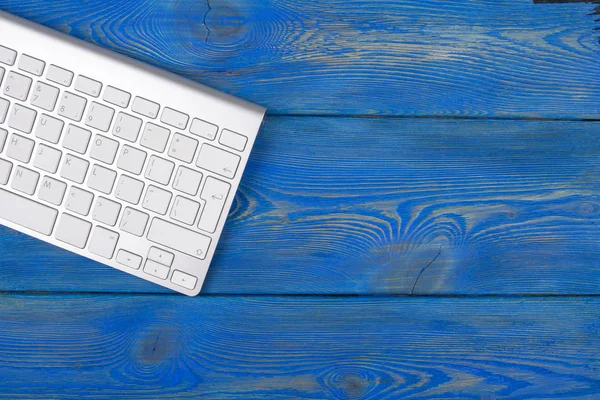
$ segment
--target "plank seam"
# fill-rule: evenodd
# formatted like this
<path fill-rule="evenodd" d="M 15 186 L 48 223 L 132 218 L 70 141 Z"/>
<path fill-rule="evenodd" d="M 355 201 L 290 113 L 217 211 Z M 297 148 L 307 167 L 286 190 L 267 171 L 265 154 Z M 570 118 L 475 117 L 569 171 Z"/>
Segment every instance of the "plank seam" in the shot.
<path fill-rule="evenodd" d="M 208 293 L 206 294 L 201 294 L 196 298 L 248 298 L 252 297 L 256 298 L 267 297 L 304 298 L 358 298 L 381 299 L 414 299 L 419 298 L 438 299 L 464 299 L 487 298 L 525 299 L 576 298 L 596 298 L 600 297 L 600 293 L 596 294 L 483 294 L 475 294 L 471 295 L 457 294 L 423 294 L 417 295 L 403 294 L 389 295 L 376 293 L 372 294 L 301 294 L 293 293 L 289 294 L 277 293 L 243 294 L 238 293 L 232 294 L 223 293 L 217 294 Z M 0 297 L 21 296 L 51 296 L 60 295 L 87 296 L 91 295 L 100 296 L 146 296 L 169 297 L 177 297 L 186 298 L 185 296 L 175 293 L 135 292 L 123 292 L 65 291 L 50 291 L 46 292 L 38 291 L 0 291 Z"/>
<path fill-rule="evenodd" d="M 267 117 L 282 117 L 305 118 L 333 118 L 356 119 L 386 119 L 401 120 L 405 119 L 410 120 L 414 119 L 437 120 L 494 121 L 519 121 L 554 122 L 600 122 L 600 119 L 588 118 L 563 118 L 521 117 L 500 117 L 496 116 L 492 117 L 455 116 L 445 116 L 411 115 L 378 115 L 356 114 L 305 114 L 283 113 L 271 113 L 267 112 Z"/>

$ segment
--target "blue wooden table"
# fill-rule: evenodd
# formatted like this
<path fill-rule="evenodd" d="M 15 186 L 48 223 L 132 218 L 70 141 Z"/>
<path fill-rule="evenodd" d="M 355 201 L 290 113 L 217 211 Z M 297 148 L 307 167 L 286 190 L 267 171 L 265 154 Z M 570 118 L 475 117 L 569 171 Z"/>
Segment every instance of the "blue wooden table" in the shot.
<path fill-rule="evenodd" d="M 0 0 L 1 9 L 269 107 L 270 113 L 251 158 L 202 295 L 187 298 L 0 227 L 0 397 L 130 399 L 182 398 L 241 399 L 447 399 L 600 399 L 600 34 L 599 7 L 585 2 L 514 0 L 332 0 L 326 1 L 280 0 L 87 0 Z"/>

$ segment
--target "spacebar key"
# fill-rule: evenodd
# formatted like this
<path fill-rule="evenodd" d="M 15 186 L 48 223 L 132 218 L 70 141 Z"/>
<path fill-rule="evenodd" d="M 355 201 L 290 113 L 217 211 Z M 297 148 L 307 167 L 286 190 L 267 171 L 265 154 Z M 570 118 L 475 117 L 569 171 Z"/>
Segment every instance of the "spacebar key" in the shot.
<path fill-rule="evenodd" d="M 45 235 L 50 235 L 54 226 L 58 212 L 54 209 L 38 203 L 29 199 L 4 190 L 0 189 L 0 218 L 4 219 L 24 227 Z"/>
<path fill-rule="evenodd" d="M 209 237 L 203 235 L 171 223 L 165 221 L 158 218 L 154 218 L 146 238 L 151 241 L 200 259 L 205 259 L 211 240 Z"/>

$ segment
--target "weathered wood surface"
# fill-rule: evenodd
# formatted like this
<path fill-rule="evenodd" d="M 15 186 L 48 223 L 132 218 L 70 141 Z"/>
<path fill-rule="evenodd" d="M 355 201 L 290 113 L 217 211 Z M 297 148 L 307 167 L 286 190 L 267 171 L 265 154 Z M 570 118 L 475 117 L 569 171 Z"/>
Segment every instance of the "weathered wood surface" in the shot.
<path fill-rule="evenodd" d="M 419 0 L 397 1 L 334 0 L 324 1 L 287 0 L 212 0 L 208 3 L 200 0 L 53 0 L 1 0 L 0 8 L 194 79 L 268 107 L 272 114 L 391 115 L 600 119 L 600 49 L 594 5 L 585 3 L 536 4 L 531 0 Z"/>
<path fill-rule="evenodd" d="M 203 294 L 196 298 L 159 294 L 161 288 L 0 227 L 0 311 L 0 398 L 148 398 L 481 399 L 597 399 L 600 389 L 600 298 L 596 297 L 600 288 L 600 155 L 600 122 L 333 118 L 339 116 L 427 116 L 501 118 L 600 119 L 600 50 L 594 4 L 536 4 L 528 0 L 289 1 L 159 0 L 56 0 L 0 0 L 0 8 L 267 106 L 273 115 L 294 114 L 306 117 L 269 117 L 253 154 Z M 205 296 L 211 294 L 338 294 L 419 295 L 556 294 L 570 297 L 403 297 Z M 80 292 L 131 292 L 120 294 L 20 294 L 7 291 Z"/>
<path fill-rule="evenodd" d="M 599 122 L 569 122 L 277 117 L 268 119 L 255 147 L 203 293 L 287 294 L 596 294 L 600 292 L 600 126 Z M 161 291 L 158 287 L 3 228 L 0 237 L 0 290 L 83 291 Z"/>
<path fill-rule="evenodd" d="M 200 297 L 191 299 L 178 296 L 130 296 L 50 295 L 46 296 L 4 296 L 0 302 L 0 397 L 13 399 L 28 395 L 39 398 L 148 398 L 280 399 L 299 398 L 326 399 L 449 399 L 545 399 L 549 398 L 592 399 L 600 393 L 600 298 L 517 299 L 342 298 Z"/>

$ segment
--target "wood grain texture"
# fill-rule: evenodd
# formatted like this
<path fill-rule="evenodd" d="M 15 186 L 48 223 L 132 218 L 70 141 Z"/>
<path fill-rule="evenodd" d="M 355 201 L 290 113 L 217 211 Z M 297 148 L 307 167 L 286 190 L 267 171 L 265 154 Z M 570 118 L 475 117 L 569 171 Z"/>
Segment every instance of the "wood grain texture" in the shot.
<path fill-rule="evenodd" d="M 195 0 L 57 0 L 50 2 L 35 0 L 0 0 L 0 8 L 92 42 L 110 48 L 268 107 L 272 114 L 381 115 L 556 118 L 573 119 L 600 119 L 600 47 L 593 5 L 584 3 L 554 4 L 534 4 L 532 0 L 442 0 L 377 1 L 351 0 L 309 1 L 299 0 L 210 0 L 210 9 L 205 1 Z"/>
<path fill-rule="evenodd" d="M 549 399 L 595 399 L 600 391 L 600 302 L 599 298 L 553 299 L 447 299 L 409 298 L 381 299 L 200 297 L 191 299 L 175 296 L 69 296 L 3 296 L 0 307 L 0 398 L 14 399 L 20 397 L 46 398 L 149 399 L 153 398 L 276 399 L 302 398 L 321 399 Z"/>
<path fill-rule="evenodd" d="M 596 294 L 600 292 L 600 229 L 600 122 L 475 121 L 457 120 L 276 117 L 268 119 L 253 152 L 207 280 L 204 293 L 319 294 Z M 163 289 L 3 228 L 0 237 L 0 290 L 85 291 L 159 291 Z"/>

